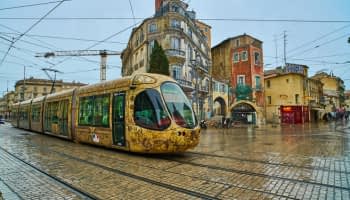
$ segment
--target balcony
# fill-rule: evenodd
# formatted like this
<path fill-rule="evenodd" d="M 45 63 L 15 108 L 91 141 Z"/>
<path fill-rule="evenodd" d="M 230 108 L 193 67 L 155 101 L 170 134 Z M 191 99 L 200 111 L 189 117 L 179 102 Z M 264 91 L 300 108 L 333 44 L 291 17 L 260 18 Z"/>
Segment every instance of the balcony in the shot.
<path fill-rule="evenodd" d="M 175 79 L 179 84 L 185 92 L 192 92 L 194 90 L 194 86 L 192 82 L 181 78 L 175 78 Z"/>
<path fill-rule="evenodd" d="M 178 62 L 182 63 L 185 62 L 186 56 L 186 55 L 185 51 L 178 49 L 166 49 L 165 52 L 166 56 L 167 55 L 169 62 L 170 63 L 174 63 Z"/>
<path fill-rule="evenodd" d="M 262 85 L 256 85 L 254 89 L 255 89 L 255 91 L 259 92 L 263 91 L 263 89 Z"/>
<path fill-rule="evenodd" d="M 209 91 L 209 87 L 207 86 L 201 86 L 200 84 L 199 88 L 199 92 L 206 93 L 210 92 Z"/>
<path fill-rule="evenodd" d="M 201 62 L 195 61 L 191 61 L 191 66 L 195 69 L 201 70 L 202 71 L 206 73 L 210 72 L 209 71 L 209 66 L 204 64 Z"/>

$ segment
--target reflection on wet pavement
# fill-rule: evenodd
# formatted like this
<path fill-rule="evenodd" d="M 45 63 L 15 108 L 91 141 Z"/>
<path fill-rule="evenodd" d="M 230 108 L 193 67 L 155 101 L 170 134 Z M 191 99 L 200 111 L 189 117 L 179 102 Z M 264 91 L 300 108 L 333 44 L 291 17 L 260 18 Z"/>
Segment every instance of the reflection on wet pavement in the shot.
<path fill-rule="evenodd" d="M 202 131 L 200 144 L 194 149 L 186 153 L 177 155 L 146 155 L 134 154 L 73 143 L 65 140 L 4 126 L 0 127 L 1 164 L 2 168 L 1 173 L 0 190 L 10 189 L 15 194 L 21 197 L 33 197 L 46 194 L 32 188 L 46 181 L 58 189 L 49 192 L 57 197 L 66 198 L 83 198 L 73 190 L 74 188 L 103 199 L 199 199 L 203 198 L 220 199 L 281 199 L 285 198 L 298 199 L 350 199 L 350 145 L 349 138 L 350 134 L 349 123 L 326 123 L 274 127 L 270 125 L 258 127 L 249 127 L 229 129 L 211 129 Z M 41 174 L 6 154 L 7 151 L 37 168 L 70 185 L 72 189 L 68 189 Z M 19 176 L 28 177 L 24 180 L 36 180 L 26 182 L 26 186 L 20 186 Z M 6 170 L 12 168 L 12 171 Z"/>

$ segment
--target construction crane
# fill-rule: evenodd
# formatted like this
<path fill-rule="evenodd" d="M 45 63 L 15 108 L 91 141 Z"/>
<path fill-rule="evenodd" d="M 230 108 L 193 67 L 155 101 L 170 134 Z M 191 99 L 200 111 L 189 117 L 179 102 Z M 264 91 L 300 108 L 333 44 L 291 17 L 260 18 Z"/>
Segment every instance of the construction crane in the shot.
<path fill-rule="evenodd" d="M 121 55 L 121 52 L 117 51 L 101 50 L 73 50 L 69 51 L 58 51 L 42 53 L 38 53 L 34 56 L 37 57 L 42 57 L 46 58 L 58 56 L 95 56 L 99 55 L 101 56 L 100 71 L 100 81 L 105 81 L 106 79 L 106 67 L 107 55 Z"/>

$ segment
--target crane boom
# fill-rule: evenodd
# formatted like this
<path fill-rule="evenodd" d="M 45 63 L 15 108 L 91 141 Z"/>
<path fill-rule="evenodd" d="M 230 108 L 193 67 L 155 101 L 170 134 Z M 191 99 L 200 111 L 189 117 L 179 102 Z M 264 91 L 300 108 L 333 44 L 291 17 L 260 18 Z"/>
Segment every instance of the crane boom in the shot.
<path fill-rule="evenodd" d="M 71 50 L 69 51 L 57 51 L 41 53 L 38 53 L 34 56 L 37 57 L 45 57 L 45 58 L 57 56 L 87 56 L 106 55 L 121 55 L 121 52 L 117 51 L 103 50 Z"/>
<path fill-rule="evenodd" d="M 46 58 L 58 56 L 97 56 L 97 55 L 101 56 L 100 73 L 100 80 L 102 81 L 106 80 L 106 71 L 107 55 L 121 55 L 121 53 L 120 51 L 100 50 L 71 50 L 69 51 L 57 51 L 41 53 L 36 53 L 35 57 L 42 57 Z"/>

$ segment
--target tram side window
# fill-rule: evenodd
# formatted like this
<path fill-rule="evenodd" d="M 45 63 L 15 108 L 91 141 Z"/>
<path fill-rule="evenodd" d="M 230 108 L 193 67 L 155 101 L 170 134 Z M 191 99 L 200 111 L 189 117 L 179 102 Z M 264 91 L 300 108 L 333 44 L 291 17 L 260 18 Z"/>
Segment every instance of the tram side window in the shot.
<path fill-rule="evenodd" d="M 79 125 L 87 125 L 92 124 L 92 120 L 93 104 L 93 98 L 91 97 L 82 97 L 84 98 L 80 98 L 79 113 Z"/>
<path fill-rule="evenodd" d="M 79 109 L 79 125 L 84 125 L 99 126 L 108 127 L 109 125 L 109 112 L 110 96 L 108 95 L 99 95 L 101 96 L 96 96 L 84 97 L 80 98 Z"/>
<path fill-rule="evenodd" d="M 152 129 L 159 130 L 163 130 L 169 126 L 171 122 L 169 117 L 161 100 L 160 94 L 155 90 L 149 89 L 137 95 L 135 99 L 135 104 L 134 119 L 137 125 L 147 128 Z"/>
<path fill-rule="evenodd" d="M 47 114 L 48 112 L 48 116 L 50 119 L 51 123 L 58 123 L 58 118 L 57 114 L 58 108 L 58 102 L 52 102 L 48 104 L 48 109 Z"/>
<path fill-rule="evenodd" d="M 28 113 L 27 109 L 23 108 L 25 109 L 21 109 L 20 112 L 20 120 L 24 120 L 27 121 L 28 119 Z"/>
<path fill-rule="evenodd" d="M 94 118 L 93 121 L 95 126 L 108 126 L 109 124 L 109 96 L 96 96 L 94 100 L 94 110 L 93 114 Z"/>
<path fill-rule="evenodd" d="M 39 122 L 40 120 L 40 106 L 33 106 L 32 109 L 32 115 L 31 117 L 33 122 Z"/>

